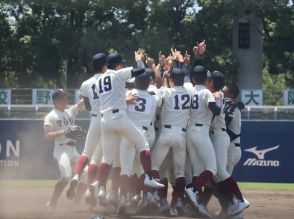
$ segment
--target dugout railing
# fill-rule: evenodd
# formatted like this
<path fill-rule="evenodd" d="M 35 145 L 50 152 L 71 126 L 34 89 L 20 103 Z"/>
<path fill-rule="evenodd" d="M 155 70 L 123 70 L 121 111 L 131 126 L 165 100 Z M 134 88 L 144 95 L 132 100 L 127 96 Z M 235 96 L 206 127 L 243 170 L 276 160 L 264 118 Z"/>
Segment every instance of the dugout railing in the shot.
<path fill-rule="evenodd" d="M 244 110 L 242 110 L 242 119 L 245 120 L 294 120 L 294 106 L 268 106 L 262 105 L 264 106 L 246 106 Z M 51 105 L 43 105 L 15 104 L 10 105 L 0 105 L 0 118 L 7 119 L 15 119 L 28 118 L 37 119 L 44 118 L 46 114 L 52 110 L 53 106 Z M 84 110 L 79 113 L 78 118 L 89 118 L 89 112 Z"/>

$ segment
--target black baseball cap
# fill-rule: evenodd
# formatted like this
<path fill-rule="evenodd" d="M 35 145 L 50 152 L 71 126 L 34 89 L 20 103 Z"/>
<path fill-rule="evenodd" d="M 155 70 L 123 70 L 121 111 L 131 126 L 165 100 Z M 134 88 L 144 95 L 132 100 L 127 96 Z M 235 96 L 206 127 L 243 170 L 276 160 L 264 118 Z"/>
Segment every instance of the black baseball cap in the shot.
<path fill-rule="evenodd" d="M 173 68 L 170 73 L 170 78 L 172 78 L 172 79 L 176 77 L 184 77 L 185 75 L 185 73 L 182 69 L 178 68 Z"/>
<path fill-rule="evenodd" d="M 94 55 L 92 59 L 92 64 L 95 71 L 99 70 L 105 65 L 107 65 L 107 56 L 103 53 L 98 53 Z"/>
<path fill-rule="evenodd" d="M 215 90 L 219 90 L 223 88 L 225 84 L 224 77 L 223 73 L 219 71 L 213 71 L 211 74 L 211 78 L 213 81 L 213 85 Z"/>
<path fill-rule="evenodd" d="M 150 68 L 146 68 L 145 71 L 145 73 L 149 74 L 150 78 L 151 79 L 155 79 L 156 77 L 155 72 Z"/>
<path fill-rule="evenodd" d="M 191 73 L 192 75 L 201 76 L 207 76 L 207 71 L 205 67 L 201 65 L 197 65 L 192 69 Z"/>
<path fill-rule="evenodd" d="M 54 100 L 67 94 L 65 92 L 63 89 L 57 89 L 53 91 L 51 97 L 52 95 L 52 99 Z"/>
<path fill-rule="evenodd" d="M 108 64 L 108 66 L 112 66 L 114 64 L 125 63 L 126 61 L 122 59 L 122 56 L 118 53 L 110 53 L 107 58 Z"/>
<path fill-rule="evenodd" d="M 213 79 L 224 80 L 224 76 L 222 72 L 218 71 L 213 71 L 211 74 L 211 78 Z"/>
<path fill-rule="evenodd" d="M 151 71 L 153 70 L 146 68 L 144 73 L 139 75 L 136 77 L 135 76 L 135 81 L 145 81 L 149 83 L 151 78 Z"/>

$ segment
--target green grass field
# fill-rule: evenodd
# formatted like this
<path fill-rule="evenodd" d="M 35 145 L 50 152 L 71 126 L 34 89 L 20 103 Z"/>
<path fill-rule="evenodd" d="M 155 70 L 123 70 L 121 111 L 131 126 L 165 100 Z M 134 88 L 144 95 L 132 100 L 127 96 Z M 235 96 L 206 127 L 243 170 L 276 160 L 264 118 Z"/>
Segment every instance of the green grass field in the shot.
<path fill-rule="evenodd" d="M 0 187 L 49 187 L 53 187 L 56 181 L 57 180 L 0 180 Z M 250 189 L 279 190 L 294 190 L 294 183 L 290 184 L 291 183 L 259 183 L 239 182 L 240 187 L 246 189 Z"/>

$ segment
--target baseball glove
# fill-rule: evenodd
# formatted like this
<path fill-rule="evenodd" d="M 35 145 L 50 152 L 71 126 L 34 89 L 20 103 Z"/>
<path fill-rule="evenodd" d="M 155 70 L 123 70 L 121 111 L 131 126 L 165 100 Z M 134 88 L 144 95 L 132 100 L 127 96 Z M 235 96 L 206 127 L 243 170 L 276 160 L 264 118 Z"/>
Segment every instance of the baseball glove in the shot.
<path fill-rule="evenodd" d="M 81 141 L 85 139 L 86 138 L 87 132 L 82 129 L 82 127 L 75 125 L 76 126 L 72 126 L 66 131 L 65 136 L 68 138 L 75 139 L 73 140 Z"/>

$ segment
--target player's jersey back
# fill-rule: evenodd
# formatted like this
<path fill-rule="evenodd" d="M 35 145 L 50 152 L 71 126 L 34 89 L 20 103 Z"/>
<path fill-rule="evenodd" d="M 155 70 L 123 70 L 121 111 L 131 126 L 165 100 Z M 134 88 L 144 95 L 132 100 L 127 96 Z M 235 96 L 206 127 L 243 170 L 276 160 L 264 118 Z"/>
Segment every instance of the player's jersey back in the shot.
<path fill-rule="evenodd" d="M 161 124 L 164 125 L 178 126 L 179 127 L 186 128 L 189 116 L 191 100 L 191 93 L 186 89 L 184 87 L 176 86 L 177 87 L 169 88 L 162 88 L 159 90 L 159 94 L 163 99 L 162 109 L 161 114 Z"/>
<path fill-rule="evenodd" d="M 215 99 L 212 93 L 203 85 L 196 85 L 193 90 L 192 93 L 191 109 L 190 116 L 190 123 L 192 124 L 196 124 L 210 125 L 212 120 L 213 115 L 211 111 L 208 106 L 209 102 L 215 102 Z"/>
<path fill-rule="evenodd" d="M 219 116 L 215 116 L 212 122 L 211 127 L 212 130 L 221 129 L 225 129 L 226 127 L 225 119 L 224 106 L 225 106 L 224 95 L 221 91 L 219 91 L 221 95 L 222 96 L 218 99 L 217 100 L 217 104 L 221 109 L 220 115 Z"/>
<path fill-rule="evenodd" d="M 95 74 L 94 76 L 83 82 L 80 88 L 80 94 L 83 96 L 88 98 L 91 106 L 91 113 L 96 113 L 100 112 L 100 102 L 99 97 L 97 92 L 98 92 L 97 86 L 97 82 L 102 74 Z"/>
<path fill-rule="evenodd" d="M 154 125 L 156 108 L 161 105 L 161 100 L 158 96 L 149 94 L 147 91 L 134 89 L 129 92 L 129 93 L 136 94 L 138 97 L 135 103 L 133 104 L 129 104 L 128 107 L 127 112 L 129 117 L 136 125 L 141 126 L 148 126 L 152 124 Z"/>
<path fill-rule="evenodd" d="M 98 94 L 100 101 L 100 112 L 103 113 L 110 110 L 119 109 L 125 110 L 127 108 L 125 98 L 126 90 L 125 85 L 125 81 L 131 78 L 131 73 L 132 67 L 128 67 L 128 68 L 121 69 L 117 71 L 112 70 L 108 69 L 99 79 L 96 85 L 98 89 Z"/>

